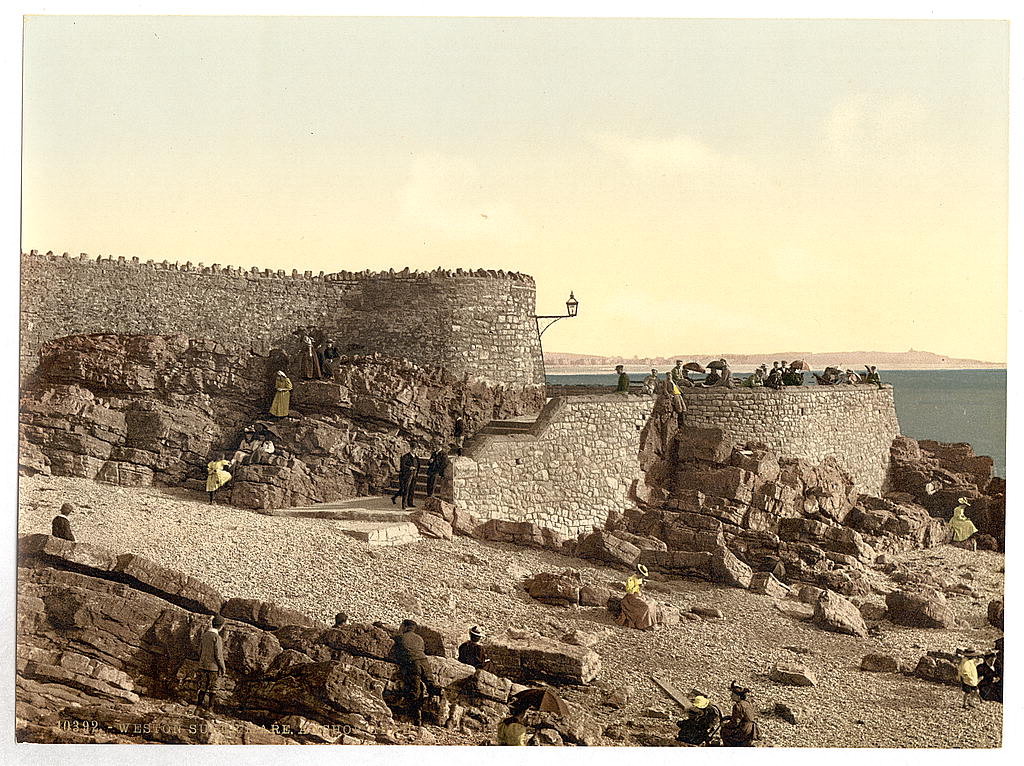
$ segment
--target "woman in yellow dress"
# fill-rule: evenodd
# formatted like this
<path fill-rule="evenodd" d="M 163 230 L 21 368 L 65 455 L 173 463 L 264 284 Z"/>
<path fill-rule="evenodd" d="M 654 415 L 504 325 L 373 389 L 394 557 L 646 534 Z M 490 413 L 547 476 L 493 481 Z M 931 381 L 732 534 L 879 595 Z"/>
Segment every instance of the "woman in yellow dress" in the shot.
<path fill-rule="evenodd" d="M 954 510 L 953 517 L 949 522 L 949 526 L 952 532 L 952 539 L 954 544 L 964 544 L 973 535 L 978 531 L 973 522 L 965 516 L 966 507 L 970 504 L 968 498 L 962 497 L 958 499 L 959 504 Z"/>
<path fill-rule="evenodd" d="M 210 461 L 207 466 L 208 471 L 206 487 L 209 497 L 209 503 L 214 503 L 214 492 L 231 480 L 232 476 L 225 468 L 233 464 L 229 460 L 225 459 Z"/>
<path fill-rule="evenodd" d="M 290 380 L 283 371 L 279 370 L 276 374 L 275 385 L 275 395 L 270 410 L 270 414 L 276 417 L 284 417 L 288 415 L 290 404 L 290 393 L 292 390 L 292 384 Z"/>

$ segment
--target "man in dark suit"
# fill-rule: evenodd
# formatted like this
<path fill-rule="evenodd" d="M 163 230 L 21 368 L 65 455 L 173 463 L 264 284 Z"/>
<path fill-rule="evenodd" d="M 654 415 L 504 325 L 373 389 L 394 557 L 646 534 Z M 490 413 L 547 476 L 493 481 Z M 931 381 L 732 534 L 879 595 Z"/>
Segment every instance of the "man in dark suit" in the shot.
<path fill-rule="evenodd" d="M 413 452 L 410 450 L 401 456 L 399 468 L 399 490 L 391 497 L 393 505 L 397 498 L 402 497 L 402 509 L 413 507 L 415 481 L 419 468 L 419 461 Z"/>
<path fill-rule="evenodd" d="M 52 521 L 52 535 L 62 539 L 74 542 L 75 538 L 72 532 L 70 523 L 69 516 L 75 509 L 74 505 L 70 503 L 64 503 L 60 509 L 59 513 Z"/>
<path fill-rule="evenodd" d="M 448 467 L 449 461 L 446 451 L 439 446 L 437 446 L 431 455 L 427 469 L 427 497 L 433 496 L 436 482 L 438 478 L 443 478 Z"/>

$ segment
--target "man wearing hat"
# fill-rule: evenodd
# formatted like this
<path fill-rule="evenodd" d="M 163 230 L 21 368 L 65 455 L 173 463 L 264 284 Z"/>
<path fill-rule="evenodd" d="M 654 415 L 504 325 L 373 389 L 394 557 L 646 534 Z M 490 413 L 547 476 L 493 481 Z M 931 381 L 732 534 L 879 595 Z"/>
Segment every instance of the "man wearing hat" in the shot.
<path fill-rule="evenodd" d="M 458 661 L 474 667 L 481 670 L 485 665 L 491 661 L 485 658 L 485 648 L 482 643 L 485 636 L 485 630 L 480 626 L 473 626 L 469 632 L 470 639 L 459 646 L 458 651 Z"/>
<path fill-rule="evenodd" d="M 701 745 L 709 742 L 716 733 L 721 723 L 722 716 L 720 710 L 715 706 L 711 704 L 707 694 L 695 688 L 688 693 L 689 703 L 686 709 L 686 718 L 677 722 L 678 730 L 676 740 L 690 745 Z"/>
<path fill-rule="evenodd" d="M 69 519 L 69 515 L 74 511 L 75 507 L 72 503 L 64 503 L 61 507 L 57 516 L 52 519 L 52 536 L 73 542 L 75 542 L 75 538 L 72 532 Z"/>
<path fill-rule="evenodd" d="M 630 380 L 628 374 L 625 373 L 623 365 L 617 365 L 615 368 L 618 378 L 617 379 L 617 385 L 616 392 L 621 393 L 629 393 Z"/>
<path fill-rule="evenodd" d="M 213 709 L 215 693 L 219 687 L 220 676 L 226 672 L 223 644 L 221 632 L 226 620 L 221 616 L 215 615 L 209 628 L 202 634 L 200 648 L 199 691 L 197 701 L 197 706 Z"/>

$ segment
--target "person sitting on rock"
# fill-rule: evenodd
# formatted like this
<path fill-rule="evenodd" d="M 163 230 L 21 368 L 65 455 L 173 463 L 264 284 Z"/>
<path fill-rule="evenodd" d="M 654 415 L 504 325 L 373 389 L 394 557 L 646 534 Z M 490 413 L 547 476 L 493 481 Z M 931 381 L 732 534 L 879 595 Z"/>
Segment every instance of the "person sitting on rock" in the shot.
<path fill-rule="evenodd" d="M 334 373 L 337 361 L 342 355 L 333 340 L 328 339 L 323 350 L 318 353 L 323 379 L 329 379 L 333 378 Z"/>
<path fill-rule="evenodd" d="M 407 710 L 417 724 L 422 725 L 422 708 L 429 695 L 435 693 L 435 686 L 431 673 L 429 661 L 425 653 L 425 647 L 422 637 L 416 633 L 417 623 L 410 619 L 405 619 L 401 624 L 398 634 L 395 639 L 395 654 L 399 667 L 405 705 Z"/>
<path fill-rule="evenodd" d="M 232 464 L 225 453 L 222 460 L 210 461 L 207 465 L 207 475 L 206 490 L 209 496 L 209 503 L 214 503 L 214 493 L 232 479 L 232 474 L 225 469 Z"/>
<path fill-rule="evenodd" d="M 66 502 L 61 507 L 57 516 L 53 518 L 51 526 L 52 536 L 60 538 L 68 541 L 75 542 L 75 537 L 72 531 L 69 519 L 70 514 L 74 512 L 75 507 L 71 502 Z"/>
<path fill-rule="evenodd" d="M 335 615 L 334 628 L 341 627 L 347 624 L 348 620 L 348 616 L 345 612 L 340 612 Z"/>
<path fill-rule="evenodd" d="M 290 402 L 290 393 L 293 387 L 291 382 L 283 370 L 278 370 L 275 379 L 275 395 L 270 410 L 271 415 L 278 418 L 285 417 L 289 414 Z"/>
<path fill-rule="evenodd" d="M 215 615 L 210 626 L 201 636 L 200 649 L 199 688 L 197 700 L 197 707 L 205 707 L 212 710 L 215 700 L 215 695 L 219 687 L 220 678 L 226 671 L 223 644 L 221 632 L 226 620 L 221 616 Z"/>
<path fill-rule="evenodd" d="M 649 574 L 647 568 L 642 564 L 638 564 L 636 573 L 630 576 L 626 582 L 626 595 L 620 602 L 620 611 L 616 621 L 620 625 L 641 630 L 654 630 L 656 624 L 660 622 L 657 610 L 642 598 L 641 594 L 645 579 Z"/>
<path fill-rule="evenodd" d="M 758 727 L 756 721 L 756 711 L 747 699 L 751 690 L 738 685 L 734 680 L 730 685 L 730 691 L 733 704 L 732 714 L 722 722 L 720 733 L 723 744 L 728 747 L 751 747 L 758 734 Z"/>
<path fill-rule="evenodd" d="M 526 705 L 520 705 L 510 710 L 510 716 L 502 720 L 497 726 L 497 745 L 502 746 L 525 746 L 529 730 L 525 724 L 527 709 Z"/>
<path fill-rule="evenodd" d="M 958 649 L 955 654 L 958 658 L 957 677 L 963 693 L 962 704 L 962 710 L 977 706 L 971 703 L 971 698 L 976 698 L 980 704 L 978 666 L 983 660 L 983 655 L 971 649 L 962 650 Z"/>
<path fill-rule="evenodd" d="M 970 539 L 978 530 L 972 521 L 965 516 L 966 507 L 970 505 L 969 501 L 965 496 L 958 499 L 959 504 L 954 510 L 952 518 L 948 523 L 952 536 L 952 543 L 959 547 L 974 549 L 973 543 Z"/>
<path fill-rule="evenodd" d="M 490 660 L 486 658 L 485 648 L 482 642 L 485 637 L 485 632 L 483 628 L 479 626 L 473 626 L 469 632 L 470 639 L 459 646 L 458 651 L 458 661 L 474 667 L 481 670 Z"/>
<path fill-rule="evenodd" d="M 695 688 L 690 692 L 686 709 L 686 718 L 677 722 L 678 732 L 676 737 L 677 741 L 692 745 L 702 745 L 710 742 L 717 732 L 722 720 L 721 711 L 715 706 L 711 704 L 708 695 Z"/>

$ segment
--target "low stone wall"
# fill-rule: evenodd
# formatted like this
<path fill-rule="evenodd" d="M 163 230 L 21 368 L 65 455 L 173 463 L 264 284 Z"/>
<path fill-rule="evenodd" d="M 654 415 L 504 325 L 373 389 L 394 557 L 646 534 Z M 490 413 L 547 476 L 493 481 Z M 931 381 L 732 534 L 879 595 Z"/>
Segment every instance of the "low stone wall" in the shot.
<path fill-rule="evenodd" d="M 640 432 L 653 410 L 653 396 L 612 394 L 551 399 L 528 434 L 478 436 L 462 457 L 453 458 L 454 505 L 483 519 L 497 518 L 534 523 L 570 537 L 604 525 L 610 511 L 620 511 L 632 505 L 629 489 L 640 476 L 639 454 Z"/>
<path fill-rule="evenodd" d="M 750 441 L 761 441 L 771 450 L 785 457 L 804 458 L 818 463 L 831 455 L 850 474 L 859 492 L 881 495 L 888 474 L 890 445 L 900 432 L 891 386 L 846 385 L 823 387 L 812 386 L 771 389 L 688 389 L 683 392 L 687 408 L 685 425 L 699 428 L 721 428 L 728 439 L 740 444 Z"/>

